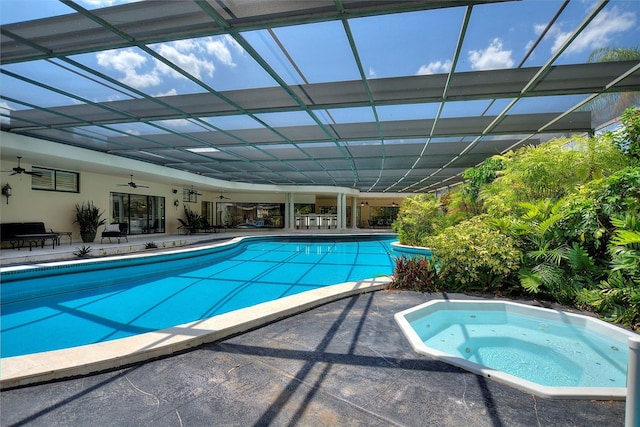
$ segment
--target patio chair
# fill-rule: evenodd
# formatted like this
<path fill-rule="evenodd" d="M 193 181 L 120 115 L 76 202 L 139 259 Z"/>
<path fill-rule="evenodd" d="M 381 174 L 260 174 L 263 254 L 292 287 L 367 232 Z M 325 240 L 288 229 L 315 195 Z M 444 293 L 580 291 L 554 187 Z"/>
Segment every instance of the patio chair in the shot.
<path fill-rule="evenodd" d="M 104 230 L 101 235 L 101 245 L 104 238 L 108 238 L 111 243 L 111 237 L 118 238 L 118 244 L 123 236 L 128 243 L 128 223 L 115 223 L 106 225 Z"/>

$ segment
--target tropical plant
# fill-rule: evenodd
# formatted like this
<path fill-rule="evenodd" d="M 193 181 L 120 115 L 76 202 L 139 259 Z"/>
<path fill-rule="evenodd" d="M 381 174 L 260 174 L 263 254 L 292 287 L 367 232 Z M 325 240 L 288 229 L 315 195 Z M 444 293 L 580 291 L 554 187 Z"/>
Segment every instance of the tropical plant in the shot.
<path fill-rule="evenodd" d="M 191 233 L 195 233 L 199 229 L 203 228 L 204 224 L 204 220 L 201 215 L 195 212 L 190 209 L 185 205 L 184 207 L 185 219 L 178 218 L 178 220 L 181 224 L 185 228 Z"/>
<path fill-rule="evenodd" d="M 144 244 L 144 248 L 147 249 L 153 249 L 158 248 L 157 244 L 154 242 L 147 242 Z"/>
<path fill-rule="evenodd" d="M 591 112 L 592 122 L 596 128 L 608 122 L 622 114 L 624 110 L 630 106 L 640 104 L 640 94 L 637 90 L 627 92 L 608 92 L 601 94 L 591 101 L 585 108 Z M 597 49 L 591 53 L 587 62 L 607 62 L 640 60 L 640 46 L 632 48 L 608 47 Z"/>
<path fill-rule="evenodd" d="M 560 209 L 562 216 L 557 228 L 558 238 L 563 240 L 570 244 L 577 241 L 598 262 L 602 261 L 604 266 L 610 259 L 606 252 L 608 243 L 614 231 L 614 227 L 611 222 L 611 218 L 623 215 L 627 212 L 640 212 L 640 167 L 627 167 L 605 178 L 587 183 L 577 193 L 565 198 Z"/>
<path fill-rule="evenodd" d="M 618 146 L 621 151 L 631 158 L 634 164 L 640 164 L 640 109 L 636 108 L 628 108 L 621 115 L 620 120 L 623 126 L 620 127 L 611 133 L 614 143 Z"/>
<path fill-rule="evenodd" d="M 487 215 L 480 215 L 448 228 L 438 235 L 426 238 L 427 246 L 431 248 L 435 260 L 441 276 L 453 290 L 468 290 L 499 291 L 503 285 L 509 284 L 520 265 L 520 251 L 517 247 L 512 237 L 500 231 Z"/>
<path fill-rule="evenodd" d="M 74 255 L 79 258 L 83 258 L 89 255 L 92 250 L 93 249 L 89 246 L 84 246 L 84 245 L 80 248 L 76 248 L 76 251 L 73 252 Z"/>
<path fill-rule="evenodd" d="M 392 226 L 394 231 L 398 234 L 398 239 L 401 244 L 413 246 L 423 246 L 425 237 L 438 233 L 443 227 L 445 220 L 441 205 L 439 201 L 435 196 L 428 194 L 420 194 L 406 197 L 401 205 L 398 215 Z"/>
<path fill-rule="evenodd" d="M 438 273 L 434 263 L 427 258 L 423 256 L 408 257 L 404 255 L 395 259 L 395 266 L 392 281 L 388 286 L 389 289 L 410 290 L 421 292 L 431 292 L 439 290 L 441 286 L 438 280 Z"/>
<path fill-rule="evenodd" d="M 445 216 L 447 226 L 451 226 L 468 219 L 479 213 L 479 203 L 473 202 L 464 194 L 461 187 L 457 187 L 441 196 L 440 200 L 442 205 L 442 210 Z"/>
<path fill-rule="evenodd" d="M 75 205 L 75 218 L 74 223 L 79 224 L 80 232 L 83 242 L 93 242 L 98 229 L 100 226 L 105 224 L 106 220 L 102 218 L 103 212 L 91 201 L 84 203 Z"/>
<path fill-rule="evenodd" d="M 609 250 L 612 259 L 610 264 L 611 268 L 607 279 L 602 281 L 592 289 L 583 289 L 577 298 L 578 302 L 586 305 L 606 318 L 635 328 L 640 328 L 640 216 L 636 215 L 627 215 L 623 218 L 611 218 L 612 222 L 617 228 L 609 246 Z"/>
<path fill-rule="evenodd" d="M 551 140 L 537 146 L 528 146 L 502 156 L 504 163 L 504 170 L 498 172 L 498 178 L 481 188 L 479 197 L 483 202 L 488 213 L 495 217 L 511 214 L 518 216 L 522 214 L 520 203 L 549 199 L 554 201 L 578 191 L 579 187 L 589 181 L 607 176 L 628 165 L 628 160 L 608 138 L 594 138 L 572 137 Z"/>
<path fill-rule="evenodd" d="M 461 195 L 466 202 L 470 212 L 474 214 L 480 214 L 482 211 L 482 206 L 478 199 L 480 188 L 496 179 L 499 171 L 504 170 L 504 162 L 502 158 L 498 156 L 494 156 L 484 160 L 482 164 L 464 171 L 463 176 L 465 182 L 462 186 Z"/>

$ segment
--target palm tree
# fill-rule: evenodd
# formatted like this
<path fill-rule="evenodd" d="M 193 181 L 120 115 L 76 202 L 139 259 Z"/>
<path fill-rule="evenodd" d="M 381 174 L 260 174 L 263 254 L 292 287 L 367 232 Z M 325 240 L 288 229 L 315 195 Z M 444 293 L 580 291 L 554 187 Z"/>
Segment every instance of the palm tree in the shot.
<path fill-rule="evenodd" d="M 625 109 L 635 105 L 640 104 L 640 92 L 622 92 L 620 93 L 609 93 L 603 94 L 592 100 L 586 108 L 592 111 L 592 122 L 596 128 L 620 116 Z M 588 63 L 594 63 L 623 61 L 640 60 L 640 46 L 635 48 L 619 48 L 611 47 L 595 49 L 588 58 Z"/>

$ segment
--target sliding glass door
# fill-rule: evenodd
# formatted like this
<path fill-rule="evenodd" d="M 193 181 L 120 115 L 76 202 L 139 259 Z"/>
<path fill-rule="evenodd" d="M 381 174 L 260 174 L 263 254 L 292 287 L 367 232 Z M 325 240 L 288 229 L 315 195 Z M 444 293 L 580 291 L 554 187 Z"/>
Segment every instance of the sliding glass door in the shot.
<path fill-rule="evenodd" d="M 138 234 L 161 233 L 165 232 L 165 197 L 140 195 L 124 193 L 111 193 L 110 220 L 111 223 L 125 222 L 129 224 L 129 234 Z"/>

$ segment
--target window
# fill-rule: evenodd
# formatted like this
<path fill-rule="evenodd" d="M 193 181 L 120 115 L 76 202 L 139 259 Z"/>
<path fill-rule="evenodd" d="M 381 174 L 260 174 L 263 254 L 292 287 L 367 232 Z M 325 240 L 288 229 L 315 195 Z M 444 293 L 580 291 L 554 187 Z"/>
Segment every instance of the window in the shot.
<path fill-rule="evenodd" d="M 43 190 L 79 193 L 79 173 L 59 170 L 36 167 L 32 167 L 32 171 L 38 173 L 32 175 L 32 190 Z"/>
<path fill-rule="evenodd" d="M 198 194 L 195 190 L 191 189 L 183 189 L 183 202 L 192 203 L 197 203 L 197 198 Z"/>

